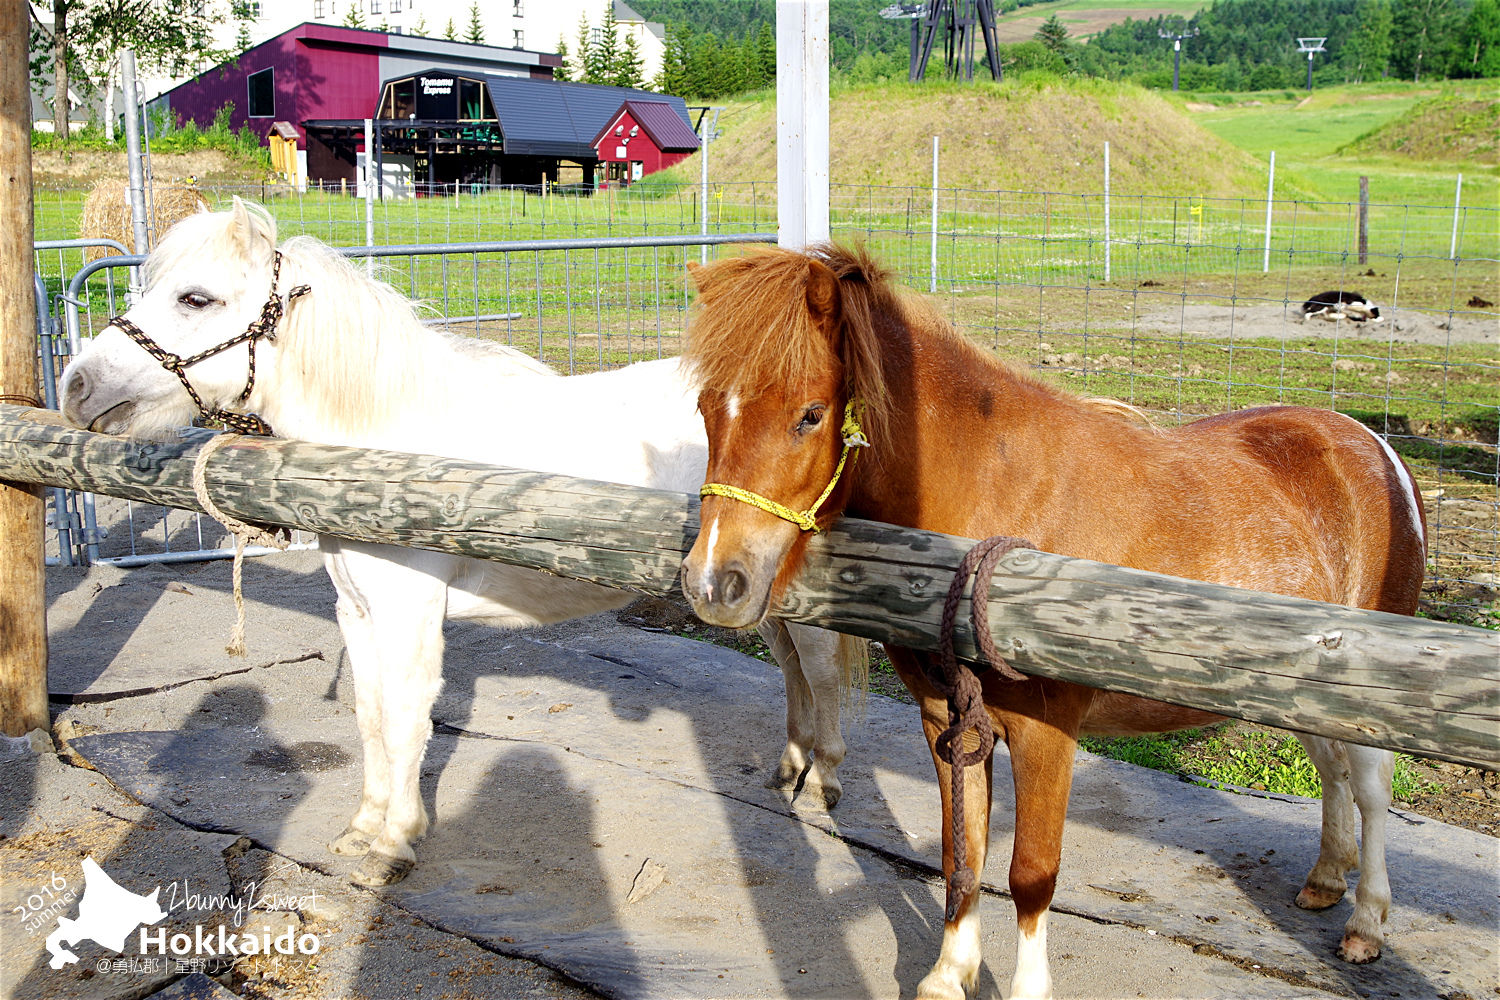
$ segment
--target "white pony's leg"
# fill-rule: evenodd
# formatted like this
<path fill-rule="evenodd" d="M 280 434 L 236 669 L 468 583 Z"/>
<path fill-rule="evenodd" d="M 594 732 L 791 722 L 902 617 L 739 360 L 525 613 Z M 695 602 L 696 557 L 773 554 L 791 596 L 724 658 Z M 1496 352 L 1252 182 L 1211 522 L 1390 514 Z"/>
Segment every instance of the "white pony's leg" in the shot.
<path fill-rule="evenodd" d="M 836 633 L 806 625 L 787 623 L 786 628 L 800 665 L 804 684 L 810 695 L 813 758 L 803 785 L 804 793 L 819 798 L 828 809 L 835 808 L 843 792 L 837 770 L 846 756 L 847 748 L 841 734 L 840 715 L 841 698 L 849 682 L 849 665 L 841 662 L 841 637 Z"/>
<path fill-rule="evenodd" d="M 329 846 L 339 853 L 366 855 L 351 878 L 363 885 L 387 885 L 404 878 L 416 861 L 412 843 L 427 831 L 428 821 L 419 786 L 421 760 L 431 731 L 430 711 L 440 688 L 447 581 L 442 570 L 451 557 L 412 553 L 380 546 L 356 546 L 344 541 L 325 562 L 340 594 L 339 618 L 355 679 L 357 714 L 365 743 L 366 783 L 359 810 L 349 829 Z"/>
<path fill-rule="evenodd" d="M 806 679 L 798 650 L 793 642 L 786 623 L 778 619 L 767 618 L 757 626 L 757 631 L 768 645 L 784 676 L 786 695 L 786 727 L 787 741 L 776 771 L 767 782 L 767 787 L 792 790 L 807 768 L 813 747 L 813 696 Z"/>
<path fill-rule="evenodd" d="M 389 799 L 389 772 L 381 727 L 381 675 L 368 611 L 351 595 L 340 589 L 336 611 L 350 666 L 354 687 L 356 716 L 363 747 L 363 789 L 357 810 L 344 831 L 328 845 L 329 850 L 338 855 L 363 856 L 383 826 Z"/>
<path fill-rule="evenodd" d="M 1305 909 L 1324 909 L 1336 903 L 1346 892 L 1345 873 L 1358 867 L 1361 872 L 1353 912 L 1346 925 L 1338 955 L 1348 962 L 1365 963 L 1378 959 L 1383 941 L 1382 925 L 1387 915 L 1391 898 L 1385 859 L 1386 814 L 1390 804 L 1394 757 L 1391 752 L 1309 735 L 1299 736 L 1319 774 L 1322 785 L 1323 822 L 1320 856 L 1295 902 Z M 1354 806 L 1357 802 L 1362 826 L 1362 845 L 1356 844 Z"/>
<path fill-rule="evenodd" d="M 1379 957 L 1383 940 L 1382 925 L 1386 918 L 1391 900 L 1385 854 L 1385 835 L 1388 810 L 1391 803 L 1394 754 L 1387 750 L 1347 743 L 1346 750 L 1350 765 L 1353 794 L 1361 815 L 1360 876 L 1356 891 L 1354 912 L 1346 925 L 1339 951 L 1340 958 L 1353 963 L 1371 962 Z"/>
<path fill-rule="evenodd" d="M 1342 898 L 1347 888 L 1345 874 L 1358 866 L 1358 849 L 1354 832 L 1354 805 L 1349 783 L 1349 760 L 1344 743 L 1326 738 L 1303 734 L 1299 737 L 1319 775 L 1322 788 L 1322 824 L 1319 856 L 1296 899 L 1296 904 L 1303 909 L 1320 910 L 1332 906 Z"/>

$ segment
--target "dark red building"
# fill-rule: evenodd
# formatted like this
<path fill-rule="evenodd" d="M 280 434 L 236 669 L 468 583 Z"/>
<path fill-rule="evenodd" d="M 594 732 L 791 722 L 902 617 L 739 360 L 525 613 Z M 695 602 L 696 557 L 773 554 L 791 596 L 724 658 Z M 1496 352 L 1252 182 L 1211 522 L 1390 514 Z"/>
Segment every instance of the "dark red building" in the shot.
<path fill-rule="evenodd" d="M 606 182 L 628 184 L 680 162 L 699 148 L 699 138 L 684 116 L 668 100 L 653 98 L 633 98 L 625 101 L 594 137 L 591 144 L 597 152 Z"/>

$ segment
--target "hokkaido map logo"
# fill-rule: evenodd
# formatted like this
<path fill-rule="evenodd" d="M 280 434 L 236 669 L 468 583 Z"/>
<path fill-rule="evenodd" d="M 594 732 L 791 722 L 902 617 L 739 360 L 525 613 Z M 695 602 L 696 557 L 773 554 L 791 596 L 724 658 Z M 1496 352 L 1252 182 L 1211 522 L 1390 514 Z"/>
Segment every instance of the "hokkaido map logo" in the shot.
<path fill-rule="evenodd" d="M 120 886 L 89 856 L 82 861 L 84 884 L 80 895 L 55 871 L 48 885 L 28 897 L 25 905 L 16 907 L 28 933 L 36 934 L 54 914 L 58 922 L 45 941 L 50 968 L 57 970 L 80 961 L 71 949 L 88 940 L 119 955 L 127 950 L 134 939 L 133 960 L 232 960 L 242 956 L 314 956 L 321 946 L 316 934 L 247 923 L 251 911 L 269 902 L 316 909 L 316 894 L 273 900 L 257 899 L 253 882 L 244 895 L 194 893 L 186 880 L 171 883 L 164 909 L 161 885 L 147 895 L 138 895 Z M 217 919 L 207 929 L 201 922 L 176 933 L 158 925 L 175 911 L 228 914 L 228 921 Z M 77 917 L 63 916 L 75 898 L 78 904 Z M 101 972 L 111 966 L 110 959 L 99 961 Z"/>

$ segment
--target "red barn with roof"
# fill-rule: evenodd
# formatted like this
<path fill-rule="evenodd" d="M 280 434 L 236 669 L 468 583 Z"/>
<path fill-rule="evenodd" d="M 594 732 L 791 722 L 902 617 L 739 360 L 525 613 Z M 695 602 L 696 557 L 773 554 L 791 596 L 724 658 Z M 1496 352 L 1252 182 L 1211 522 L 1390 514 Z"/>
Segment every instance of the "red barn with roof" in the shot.
<path fill-rule="evenodd" d="M 680 162 L 699 148 L 699 138 L 679 114 L 668 102 L 645 99 L 629 99 L 624 102 L 593 140 L 607 183 L 627 184 Z"/>

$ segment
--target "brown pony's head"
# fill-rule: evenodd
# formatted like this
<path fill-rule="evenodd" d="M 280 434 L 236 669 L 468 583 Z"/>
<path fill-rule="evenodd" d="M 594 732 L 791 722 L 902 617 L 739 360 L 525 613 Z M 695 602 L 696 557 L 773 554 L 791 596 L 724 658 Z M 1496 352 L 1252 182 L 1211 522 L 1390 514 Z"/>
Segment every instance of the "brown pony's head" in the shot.
<path fill-rule="evenodd" d="M 700 268 L 689 267 L 701 294 L 683 358 L 700 388 L 699 404 L 710 446 L 699 538 L 683 564 L 683 587 L 696 612 L 705 621 L 732 628 L 756 624 L 797 569 L 812 522 L 821 525 L 835 518 L 847 501 L 853 450 L 846 446 L 845 405 L 854 397 L 865 434 L 877 441 L 885 421 L 886 398 L 873 316 L 895 303 L 884 272 L 863 253 L 825 244 L 805 253 L 769 248 Z M 831 493 L 825 494 L 846 451 L 851 451 Z"/>

